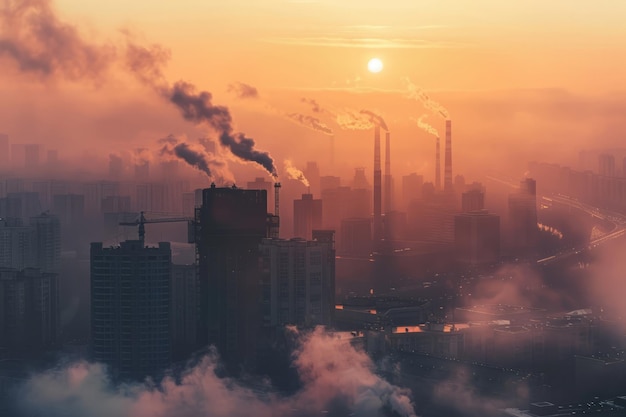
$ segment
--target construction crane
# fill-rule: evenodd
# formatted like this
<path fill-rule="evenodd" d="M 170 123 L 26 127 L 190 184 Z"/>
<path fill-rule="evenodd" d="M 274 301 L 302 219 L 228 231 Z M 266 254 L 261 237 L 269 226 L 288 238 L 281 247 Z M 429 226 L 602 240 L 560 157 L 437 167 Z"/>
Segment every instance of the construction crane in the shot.
<path fill-rule="evenodd" d="M 120 222 L 119 225 L 122 226 L 138 226 L 138 235 L 140 240 L 144 242 L 145 234 L 145 224 L 154 223 L 186 222 L 189 224 L 193 223 L 195 219 L 188 217 L 170 218 L 150 219 L 146 219 L 143 211 L 141 211 L 138 219 L 132 222 Z"/>

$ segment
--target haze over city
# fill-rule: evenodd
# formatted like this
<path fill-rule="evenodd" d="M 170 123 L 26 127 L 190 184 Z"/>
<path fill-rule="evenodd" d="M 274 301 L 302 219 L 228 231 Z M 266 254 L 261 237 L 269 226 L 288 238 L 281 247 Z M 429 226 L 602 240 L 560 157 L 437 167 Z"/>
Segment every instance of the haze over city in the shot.
<path fill-rule="evenodd" d="M 0 399 L 0 414 L 10 416 L 229 416 L 257 414 L 271 416 L 531 416 L 578 412 L 601 416 L 626 413 L 626 333 L 622 252 L 626 244 L 626 120 L 626 82 L 623 77 L 626 4 L 617 1 L 479 2 L 281 0 L 210 2 L 82 2 L 74 0 L 1 0 L 0 5 Z"/>

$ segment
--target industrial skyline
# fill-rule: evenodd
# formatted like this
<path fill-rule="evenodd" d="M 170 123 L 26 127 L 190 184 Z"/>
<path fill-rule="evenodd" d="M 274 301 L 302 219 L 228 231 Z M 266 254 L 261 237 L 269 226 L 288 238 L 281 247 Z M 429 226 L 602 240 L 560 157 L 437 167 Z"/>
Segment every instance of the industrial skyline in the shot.
<path fill-rule="evenodd" d="M 624 61 L 624 4 L 611 1 L 591 6 L 577 1 L 507 3 L 485 0 L 470 4 L 460 2 L 281 0 L 210 2 L 110 2 L 99 4 L 69 0 L 7 0 L 0 4 L 0 265 L 0 415 L 9 417 L 276 416 L 478 417 L 584 415 L 609 416 L 626 414 L 626 320 L 623 252 L 626 246 L 625 80 L 617 70 Z"/>

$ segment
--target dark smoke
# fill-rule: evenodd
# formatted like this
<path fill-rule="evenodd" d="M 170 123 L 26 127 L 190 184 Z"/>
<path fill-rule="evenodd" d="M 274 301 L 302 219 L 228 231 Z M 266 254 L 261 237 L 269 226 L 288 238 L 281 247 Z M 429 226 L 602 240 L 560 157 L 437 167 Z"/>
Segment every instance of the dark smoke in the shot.
<path fill-rule="evenodd" d="M 4 0 L 0 9 L 0 57 L 7 57 L 14 61 L 21 72 L 35 74 L 45 78 L 56 76 L 71 80 L 88 79 L 97 80 L 102 76 L 115 56 L 115 47 L 92 44 L 82 38 L 76 27 L 60 21 L 56 15 L 49 0 Z"/>
<path fill-rule="evenodd" d="M 301 102 L 305 103 L 309 105 L 310 105 L 312 111 L 316 113 L 329 113 L 326 109 L 322 108 L 320 104 L 315 100 L 314 99 L 306 98 L 302 97 L 304 98 L 301 98 Z"/>
<path fill-rule="evenodd" d="M 232 134 L 228 132 L 223 132 L 220 136 L 220 143 L 224 146 L 228 147 L 234 155 L 244 160 L 254 162 L 262 166 L 275 178 L 278 176 L 272 157 L 268 153 L 255 150 L 255 142 L 252 138 L 248 138 L 242 133 L 238 133 Z"/>
<path fill-rule="evenodd" d="M 185 143 L 180 143 L 173 148 L 175 155 L 184 160 L 189 164 L 206 173 L 207 176 L 211 177 L 211 172 L 207 162 L 201 154 L 193 150 Z"/>
<path fill-rule="evenodd" d="M 167 89 L 161 89 L 162 94 L 172 103 L 176 105 L 185 119 L 197 123 L 205 123 L 219 133 L 220 143 L 227 148 L 236 156 L 243 160 L 257 163 L 266 169 L 272 176 L 276 177 L 277 173 L 272 157 L 266 152 L 262 152 L 254 149 L 255 143 L 253 139 L 245 137 L 243 133 L 233 133 L 231 116 L 227 107 L 221 106 L 216 106 L 211 103 L 212 95 L 206 91 L 196 93 L 194 85 L 182 81 Z"/>
<path fill-rule="evenodd" d="M 241 99 L 254 98 L 258 98 L 259 96 L 258 90 L 253 86 L 240 82 L 236 82 L 229 85 L 227 91 L 234 94 L 237 98 Z"/>
<path fill-rule="evenodd" d="M 333 135 L 333 130 L 318 119 L 314 117 L 297 113 L 290 113 L 286 115 L 289 119 L 315 131 L 321 132 L 328 135 Z"/>
<path fill-rule="evenodd" d="M 154 85 L 164 83 L 163 66 L 169 61 L 171 54 L 169 50 L 157 44 L 153 44 L 147 47 L 133 43 L 129 34 L 127 34 L 126 51 L 126 65 L 130 71 L 138 77 L 144 83 Z"/>
<path fill-rule="evenodd" d="M 368 110 L 361 110 L 361 112 L 359 113 L 369 116 L 371 122 L 380 127 L 386 131 L 388 131 L 387 125 L 386 124 L 382 117 Z"/>
<path fill-rule="evenodd" d="M 209 177 L 213 178 L 213 173 L 211 172 L 210 165 L 219 166 L 223 165 L 221 162 L 210 159 L 209 156 L 198 150 L 193 149 L 189 144 L 180 141 L 172 135 L 168 135 L 167 137 L 159 140 L 159 143 L 164 144 L 164 145 L 160 153 L 162 155 L 173 155 L 183 160 L 191 166 L 205 173 Z"/>

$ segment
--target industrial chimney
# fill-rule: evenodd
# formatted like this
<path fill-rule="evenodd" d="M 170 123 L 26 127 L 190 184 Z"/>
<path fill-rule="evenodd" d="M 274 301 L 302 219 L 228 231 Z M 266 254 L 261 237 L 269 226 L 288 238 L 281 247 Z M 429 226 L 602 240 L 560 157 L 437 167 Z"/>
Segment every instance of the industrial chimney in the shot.
<path fill-rule="evenodd" d="M 382 201 L 381 194 L 382 190 L 381 183 L 381 169 L 380 146 L 380 128 L 377 124 L 375 128 L 374 161 L 374 217 L 373 238 L 376 245 L 382 238 Z"/>
<path fill-rule="evenodd" d="M 445 140 L 446 138 L 445 147 L 445 151 L 444 184 L 444 192 L 453 192 L 452 173 L 452 156 L 451 133 L 451 120 L 446 120 L 446 125 Z"/>
<path fill-rule="evenodd" d="M 441 190 L 441 183 L 440 150 L 440 139 L 438 136 L 436 139 L 436 159 L 435 170 L 436 168 L 435 177 L 435 184 L 436 190 Z"/>
<path fill-rule="evenodd" d="M 281 186 L 282 185 L 278 182 L 277 181 L 274 185 L 275 194 L 274 197 L 275 202 L 274 200 L 275 206 L 274 215 L 278 217 L 279 215 L 279 205 L 280 201 L 279 197 L 279 193 Z"/>
<path fill-rule="evenodd" d="M 392 184 L 390 162 L 390 134 L 387 130 L 386 135 L 385 173 L 385 178 L 384 176 L 385 184 L 385 191 L 384 189 L 385 202 L 384 207 L 385 213 L 389 213 L 392 209 Z"/>

